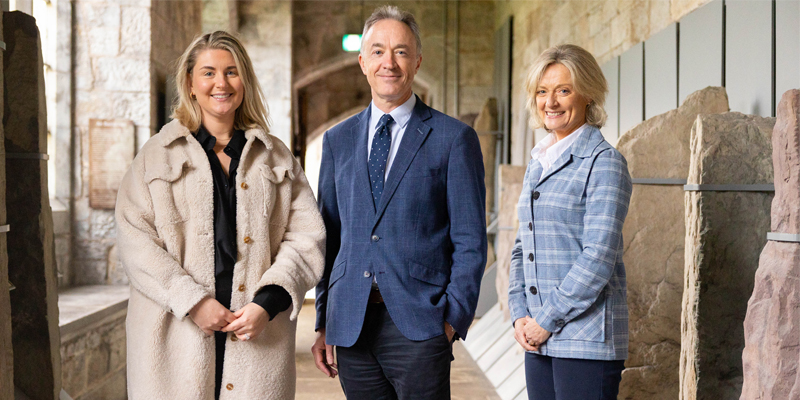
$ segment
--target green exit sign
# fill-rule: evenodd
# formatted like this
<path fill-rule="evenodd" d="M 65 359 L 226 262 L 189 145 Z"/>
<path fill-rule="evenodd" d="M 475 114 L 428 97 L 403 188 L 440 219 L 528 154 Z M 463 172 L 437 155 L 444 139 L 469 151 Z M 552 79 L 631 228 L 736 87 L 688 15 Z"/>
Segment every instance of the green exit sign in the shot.
<path fill-rule="evenodd" d="M 360 51 L 361 47 L 361 36 L 363 35 L 357 34 L 348 34 L 343 36 L 342 43 L 342 47 L 344 51 L 351 52 L 356 52 Z"/>

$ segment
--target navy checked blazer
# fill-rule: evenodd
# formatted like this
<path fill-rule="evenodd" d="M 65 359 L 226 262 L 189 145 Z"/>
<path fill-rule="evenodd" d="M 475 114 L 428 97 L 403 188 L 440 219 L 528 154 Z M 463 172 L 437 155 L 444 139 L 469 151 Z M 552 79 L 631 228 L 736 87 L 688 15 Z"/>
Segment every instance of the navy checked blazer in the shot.
<path fill-rule="evenodd" d="M 589 125 L 543 176 L 540 162 L 532 160 L 528 165 L 518 206 L 519 227 L 510 265 L 509 310 L 513 321 L 526 316 L 533 316 L 539 325 L 554 334 L 540 348 L 539 353 L 550 357 L 604 360 L 625 360 L 628 352 L 628 313 L 625 270 L 622 259 L 623 247 L 622 228 L 628 209 L 632 188 L 631 180 L 625 158 L 606 141 L 596 127 Z"/>
<path fill-rule="evenodd" d="M 326 328 L 326 344 L 348 347 L 355 343 L 361 332 L 374 274 L 392 321 L 406 338 L 417 341 L 429 339 L 444 334 L 444 322 L 448 321 L 461 338 L 465 338 L 474 316 L 487 255 L 484 170 L 479 140 L 473 129 L 457 120 L 430 108 L 418 98 L 385 183 L 381 199 L 376 208 L 373 203 L 368 173 L 367 142 L 370 107 L 331 129 L 324 135 L 318 195 L 318 203 L 327 231 L 325 272 L 316 289 L 317 330 Z"/>

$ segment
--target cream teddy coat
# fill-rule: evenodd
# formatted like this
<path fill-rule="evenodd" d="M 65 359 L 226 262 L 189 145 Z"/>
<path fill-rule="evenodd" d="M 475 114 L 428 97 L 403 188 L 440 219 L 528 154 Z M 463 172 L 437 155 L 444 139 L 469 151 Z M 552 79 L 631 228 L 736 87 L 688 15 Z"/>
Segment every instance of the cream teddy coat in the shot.
<path fill-rule="evenodd" d="M 122 181 L 116 204 L 119 254 L 132 286 L 127 319 L 127 357 L 128 395 L 131 400 L 156 399 L 181 400 L 214 399 L 215 346 L 214 337 L 205 335 L 186 314 L 202 299 L 215 296 L 213 205 L 213 181 L 206 153 L 186 127 L 174 119 L 145 144 Z M 238 260 L 234 267 L 231 308 L 234 312 L 249 303 L 260 288 L 272 284 L 283 286 L 293 298 L 290 309 L 277 315 L 257 338 L 249 341 L 227 341 L 220 399 L 293 399 L 295 394 L 295 342 L 296 320 L 306 292 L 317 283 L 323 271 L 325 231 L 313 194 L 299 164 L 283 143 L 259 129 L 245 131 L 247 142 L 242 153 L 236 180 Z"/>

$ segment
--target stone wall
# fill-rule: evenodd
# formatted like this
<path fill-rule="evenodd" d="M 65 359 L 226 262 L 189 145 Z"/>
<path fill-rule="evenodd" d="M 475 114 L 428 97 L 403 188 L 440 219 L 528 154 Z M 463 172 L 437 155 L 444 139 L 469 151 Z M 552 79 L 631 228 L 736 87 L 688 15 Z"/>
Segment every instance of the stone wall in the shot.
<path fill-rule="evenodd" d="M 509 17 L 513 17 L 512 82 L 512 102 L 511 109 L 512 143 L 526 143 L 526 136 L 531 134 L 527 126 L 526 94 L 523 87 L 528 68 L 542 51 L 556 44 L 571 43 L 584 47 L 596 57 L 599 64 L 619 55 L 634 45 L 644 40 L 711 0 L 568 0 L 556 2 L 545 0 L 510 0 L 497 3 L 496 16 L 496 27 L 500 27 Z M 511 150 L 511 162 L 516 165 L 524 165 L 529 158 L 529 147 L 517 146 Z"/>
<path fill-rule="evenodd" d="M 732 113 L 699 116 L 692 130 L 690 167 L 687 183 L 701 186 L 685 193 L 685 220 L 686 226 L 684 284 L 682 307 L 680 372 L 680 400 L 730 400 L 740 398 L 743 378 L 741 354 L 745 344 L 743 323 L 746 315 L 748 294 L 752 293 L 759 254 L 764 247 L 770 227 L 770 205 L 774 193 L 753 186 L 773 183 L 772 146 L 771 137 L 775 119 Z M 731 185 L 736 187 L 717 187 L 713 185 Z"/>
<path fill-rule="evenodd" d="M 94 209 L 89 206 L 89 119 L 124 119 L 132 121 L 135 126 L 135 147 L 140 148 L 159 127 L 159 115 L 166 115 L 167 78 L 171 62 L 178 57 L 201 28 L 200 1 L 168 1 L 134 0 L 123 2 L 108 0 L 79 0 L 74 3 L 74 141 L 72 218 L 73 228 L 72 266 L 69 282 L 74 285 L 127 283 L 127 277 L 118 265 L 114 249 L 116 230 L 112 209 Z"/>
<path fill-rule="evenodd" d="M 728 112 L 728 99 L 724 88 L 710 87 L 690 95 L 679 108 L 646 120 L 621 137 L 617 147 L 627 160 L 629 171 L 634 181 L 628 214 L 623 227 L 624 250 L 623 257 L 627 275 L 630 336 L 629 355 L 620 388 L 620 399 L 672 400 L 678 398 L 679 388 L 678 372 L 681 343 L 680 323 L 683 288 L 685 227 L 684 220 L 684 189 L 681 181 L 685 181 L 689 171 L 691 127 L 699 115 Z M 641 179 L 660 180 L 662 184 L 641 184 Z"/>
<path fill-rule="evenodd" d="M 268 105 L 271 123 L 269 132 L 284 142 L 287 146 L 291 146 L 291 105 L 292 59 L 292 12 L 293 2 L 277 0 L 251 0 L 238 2 L 239 33 L 253 63 L 254 68 Z"/>

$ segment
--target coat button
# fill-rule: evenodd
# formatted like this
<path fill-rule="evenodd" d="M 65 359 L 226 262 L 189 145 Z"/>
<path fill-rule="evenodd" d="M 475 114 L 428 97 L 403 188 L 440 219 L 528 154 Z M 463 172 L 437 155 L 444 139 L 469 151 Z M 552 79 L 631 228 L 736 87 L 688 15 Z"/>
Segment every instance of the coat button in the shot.
<path fill-rule="evenodd" d="M 245 236 L 247 237 L 244 237 L 243 242 L 244 240 L 244 243 L 248 244 L 252 241 L 250 237 L 249 236 Z"/>
<path fill-rule="evenodd" d="M 238 341 L 237 335 L 233 334 L 232 333 L 230 341 L 234 342 Z"/>
<path fill-rule="evenodd" d="M 531 286 L 530 289 L 530 293 L 534 295 L 536 295 L 538 292 L 535 286 Z"/>
<path fill-rule="evenodd" d="M 538 200 L 539 196 L 540 198 L 540 193 L 538 191 L 534 191 L 532 195 L 532 196 L 534 200 Z"/>
<path fill-rule="evenodd" d="M 226 389 L 229 390 L 233 390 L 233 386 L 234 388 L 233 384 L 230 383 L 226 385 Z"/>
<path fill-rule="evenodd" d="M 533 227 L 532 222 L 531 221 L 530 223 L 529 221 L 528 227 L 531 232 Z"/>
<path fill-rule="evenodd" d="M 528 257 L 529 261 L 533 262 L 534 260 L 534 255 L 531 253 L 530 252 Z"/>
<path fill-rule="evenodd" d="M 240 186 L 241 186 L 241 188 L 246 190 L 247 188 L 248 190 L 249 185 L 247 183 L 243 182 L 242 182 Z"/>
<path fill-rule="evenodd" d="M 379 241 L 380 238 L 376 235 L 372 235 L 371 238 L 372 241 L 375 242 Z"/>
<path fill-rule="evenodd" d="M 368 278 L 372 276 L 372 273 L 368 271 L 364 271 L 364 274 L 363 274 L 365 278 Z"/>
<path fill-rule="evenodd" d="M 243 284 L 238 287 L 238 291 L 243 292 L 244 292 L 246 288 L 244 284 Z"/>

